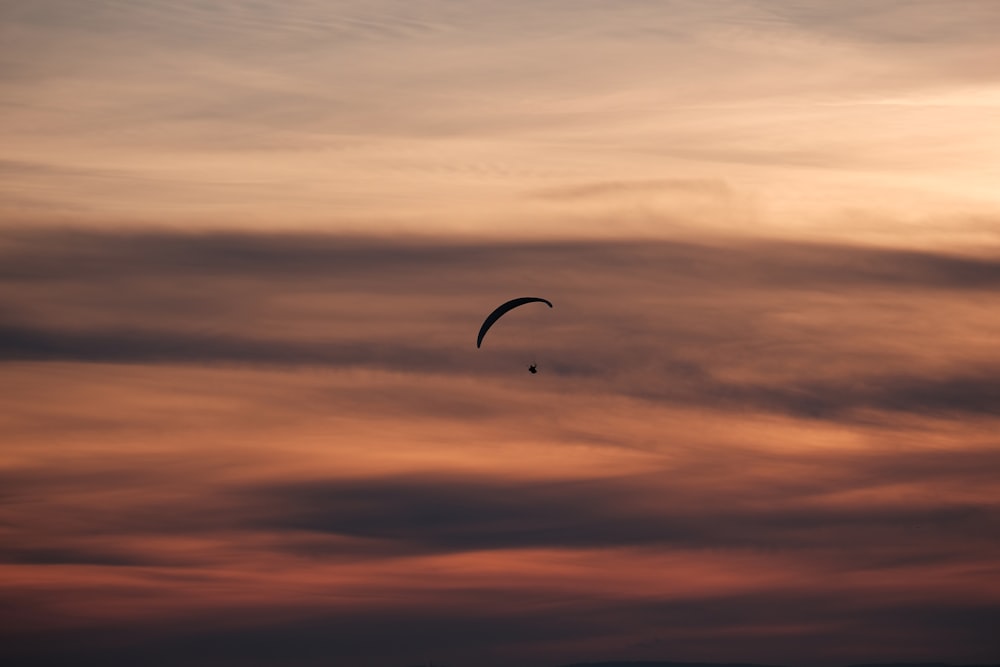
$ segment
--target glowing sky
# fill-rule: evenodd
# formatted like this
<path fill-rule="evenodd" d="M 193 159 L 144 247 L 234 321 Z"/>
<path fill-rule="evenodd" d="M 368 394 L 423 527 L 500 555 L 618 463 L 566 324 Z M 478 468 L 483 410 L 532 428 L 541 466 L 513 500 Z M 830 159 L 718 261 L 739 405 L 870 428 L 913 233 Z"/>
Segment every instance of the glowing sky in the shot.
<path fill-rule="evenodd" d="M 983 235 L 982 215 L 996 215 L 1000 108 L 1000 48 L 995 37 L 1000 8 L 993 0 L 697 1 L 356 1 L 229 2 L 138 0 L 42 0 L 4 4 L 2 72 L 3 213 L 11 219 L 133 225 L 294 227 L 519 233 L 569 233 L 661 235 L 676 228 L 758 228 L 847 234 L 940 236 L 940 225 L 960 235 Z"/>
<path fill-rule="evenodd" d="M 0 661 L 11 664 L 191 665 L 548 666 L 587 660 L 660 659 L 824 665 L 892 661 L 1000 662 L 1000 279 L 1000 4 L 991 0 L 392 1 L 0 0 Z M 502 300 L 543 295 L 556 305 L 513 312 L 475 349 L 481 319 Z"/>

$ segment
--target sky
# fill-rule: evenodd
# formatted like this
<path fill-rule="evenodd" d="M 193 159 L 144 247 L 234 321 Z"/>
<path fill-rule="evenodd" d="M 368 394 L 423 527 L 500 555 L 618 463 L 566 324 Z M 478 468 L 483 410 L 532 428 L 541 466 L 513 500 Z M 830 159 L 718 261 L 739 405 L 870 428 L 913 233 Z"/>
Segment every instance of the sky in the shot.
<path fill-rule="evenodd" d="M 400 1 L 0 0 L 0 660 L 17 664 L 542 667 L 597 660 L 728 661 L 811 667 L 894 661 L 1000 663 L 1000 312 L 1000 67 L 1000 4 L 989 0 L 682 0 Z M 475 348 L 480 323 L 495 306 L 518 295 L 549 298 L 508 313 Z"/>

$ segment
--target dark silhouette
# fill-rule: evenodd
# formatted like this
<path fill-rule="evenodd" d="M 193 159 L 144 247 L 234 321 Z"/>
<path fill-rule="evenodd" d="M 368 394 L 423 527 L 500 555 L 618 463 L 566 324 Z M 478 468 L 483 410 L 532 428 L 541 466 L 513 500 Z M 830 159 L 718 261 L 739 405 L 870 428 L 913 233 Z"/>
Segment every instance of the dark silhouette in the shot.
<path fill-rule="evenodd" d="M 537 373 L 537 366 L 536 364 L 532 364 L 528 366 L 528 369 L 530 373 L 535 374 Z"/>
<path fill-rule="evenodd" d="M 497 320 L 506 313 L 515 308 L 528 303 L 537 302 L 544 303 L 552 308 L 552 304 L 548 300 L 537 297 L 520 297 L 508 301 L 500 305 L 486 318 L 481 327 L 477 337 L 477 349 L 481 346 L 484 337 L 486 333 Z"/>

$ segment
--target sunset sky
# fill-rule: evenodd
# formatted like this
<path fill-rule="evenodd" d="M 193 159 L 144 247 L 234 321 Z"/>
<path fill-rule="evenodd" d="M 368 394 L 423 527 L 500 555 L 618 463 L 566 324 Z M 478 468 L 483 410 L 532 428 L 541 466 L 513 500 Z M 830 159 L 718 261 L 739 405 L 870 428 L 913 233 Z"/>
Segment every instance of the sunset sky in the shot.
<path fill-rule="evenodd" d="M 1000 3 L 993 0 L 75 0 L 0 0 L 0 655 L 2 664 L 150 665 L 546 667 L 595 660 L 731 661 L 814 667 L 893 661 L 1000 663 L 1000 285 Z M 526 295 L 551 299 L 510 312 L 475 349 L 480 322 L 501 301 Z"/>

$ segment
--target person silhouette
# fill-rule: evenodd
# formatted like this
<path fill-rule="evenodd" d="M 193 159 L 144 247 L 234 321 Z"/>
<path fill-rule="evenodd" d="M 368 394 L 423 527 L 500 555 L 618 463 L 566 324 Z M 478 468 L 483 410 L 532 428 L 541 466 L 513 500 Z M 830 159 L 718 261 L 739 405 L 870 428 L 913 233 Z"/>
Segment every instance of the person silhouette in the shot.
<path fill-rule="evenodd" d="M 528 369 L 530 373 L 535 374 L 537 373 L 537 366 L 536 364 L 533 364 L 529 365 Z"/>

